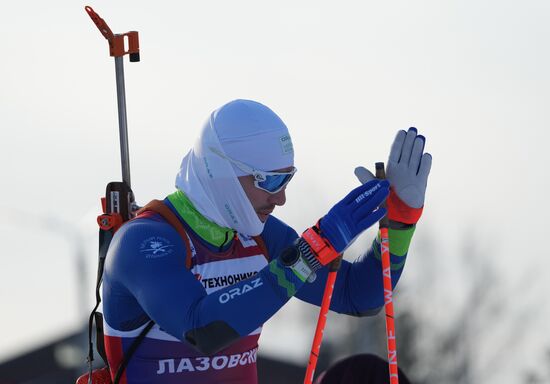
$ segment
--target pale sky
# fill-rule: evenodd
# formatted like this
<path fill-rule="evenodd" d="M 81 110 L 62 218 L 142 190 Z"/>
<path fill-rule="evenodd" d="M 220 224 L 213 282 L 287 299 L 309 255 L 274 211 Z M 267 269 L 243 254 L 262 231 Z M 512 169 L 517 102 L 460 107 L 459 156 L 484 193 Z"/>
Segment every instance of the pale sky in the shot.
<path fill-rule="evenodd" d="M 140 31 L 141 63 L 125 63 L 132 183 L 139 204 L 172 192 L 179 164 L 211 111 L 235 98 L 255 99 L 271 107 L 286 122 L 292 135 L 299 172 L 287 190 L 287 204 L 275 213 L 299 232 L 311 225 L 355 185 L 354 167 L 386 160 L 396 130 L 416 126 L 427 139 L 427 149 L 434 157 L 423 218 L 419 224 L 400 289 L 414 286 L 417 281 L 437 279 L 441 284 L 432 298 L 416 297 L 421 302 L 435 304 L 444 322 L 461 306 L 469 276 L 464 274 L 464 241 L 476 241 L 486 262 L 494 267 L 514 311 L 489 318 L 486 325 L 500 324 L 499 333 L 476 350 L 480 361 L 490 361 L 498 342 L 508 331 L 504 324 L 529 320 L 526 331 L 484 383 L 513 382 L 527 369 L 541 363 L 541 352 L 550 346 L 550 338 L 544 330 L 549 313 L 545 298 L 550 285 L 547 273 L 549 255 L 545 246 L 550 210 L 547 206 L 550 114 L 550 53 L 550 2 L 544 0 L 418 1 L 203 1 L 139 2 L 130 0 L 82 2 L 60 0 L 53 2 L 31 1 L 11 2 L 0 11 L 0 119 L 1 209 L 7 219 L 0 224 L 2 247 L 0 259 L 0 328 L 6 330 L 0 337 L 0 361 L 76 328 L 84 315 L 79 310 L 74 241 L 86 253 L 89 281 L 95 279 L 96 233 L 95 218 L 106 183 L 121 178 L 113 59 L 108 56 L 108 45 L 83 9 L 90 4 L 115 32 Z M 262 341 L 264 351 L 287 355 L 297 348 L 280 346 L 267 324 Z M 428 267 L 420 254 L 426 242 L 434 248 L 437 264 Z M 308 344 L 298 351 L 306 360 Z M 91 307 L 92 286 L 85 308 Z"/>

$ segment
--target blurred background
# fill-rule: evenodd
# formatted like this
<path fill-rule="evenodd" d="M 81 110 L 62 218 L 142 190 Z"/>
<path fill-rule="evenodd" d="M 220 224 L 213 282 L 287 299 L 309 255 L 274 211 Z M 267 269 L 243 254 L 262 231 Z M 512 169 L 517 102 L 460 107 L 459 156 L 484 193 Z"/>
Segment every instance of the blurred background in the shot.
<path fill-rule="evenodd" d="M 423 216 L 418 226 L 396 295 L 398 357 L 401 367 L 415 383 L 550 383 L 550 337 L 548 333 L 548 224 L 550 97 L 550 2 L 543 0 L 390 1 L 272 1 L 234 0 L 146 2 L 97 0 L 87 3 L 64 0 L 49 2 L 23 0 L 4 4 L 0 13 L 0 197 L 2 250 L 0 254 L 0 383 L 70 383 L 85 370 L 85 323 L 94 300 L 99 202 L 108 181 L 121 180 L 114 64 L 106 42 L 83 9 L 90 4 L 115 33 L 139 30 L 142 62 L 125 64 L 132 186 L 139 204 L 171 194 L 179 164 L 212 110 L 235 98 L 253 99 L 268 105 L 286 122 L 292 134 L 299 172 L 287 189 L 287 204 L 274 213 L 299 232 L 311 225 L 356 184 L 352 169 L 361 164 L 372 169 L 375 161 L 385 161 L 396 130 L 416 126 L 427 138 L 427 148 L 434 158 Z M 266 324 L 261 340 L 260 374 L 266 384 L 271 363 L 291 382 L 302 382 L 319 309 L 294 299 Z M 360 319 L 331 314 L 328 321 L 318 370 L 352 353 L 372 352 L 385 357 L 383 315 Z M 368 230 L 346 254 L 351 261 L 370 245 L 375 232 Z"/>

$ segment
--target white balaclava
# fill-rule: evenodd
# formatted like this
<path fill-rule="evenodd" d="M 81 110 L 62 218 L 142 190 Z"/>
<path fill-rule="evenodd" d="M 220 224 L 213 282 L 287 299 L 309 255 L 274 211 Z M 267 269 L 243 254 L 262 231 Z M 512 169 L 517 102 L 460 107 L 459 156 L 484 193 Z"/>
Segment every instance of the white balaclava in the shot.
<path fill-rule="evenodd" d="M 294 152 L 288 129 L 281 119 L 269 108 L 257 102 L 246 100 L 235 100 L 214 111 L 204 125 L 200 135 L 194 146 L 182 161 L 179 173 L 176 178 L 176 187 L 185 193 L 200 213 L 208 219 L 223 227 L 231 228 L 244 235 L 253 236 L 258 235 L 262 232 L 264 225 L 259 219 L 237 178 L 247 174 L 240 169 L 234 166 L 230 161 L 215 153 L 211 148 L 258 170 L 271 171 L 294 165 Z"/>

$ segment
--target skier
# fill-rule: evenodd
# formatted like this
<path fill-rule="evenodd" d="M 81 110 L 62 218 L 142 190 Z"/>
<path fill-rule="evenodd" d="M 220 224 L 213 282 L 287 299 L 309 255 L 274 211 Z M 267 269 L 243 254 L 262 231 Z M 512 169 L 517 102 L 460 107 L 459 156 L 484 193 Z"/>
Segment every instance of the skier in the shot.
<path fill-rule="evenodd" d="M 319 306 L 327 275 L 325 266 L 342 253 L 358 235 L 381 219 L 387 212 L 380 206 L 387 197 L 388 214 L 391 221 L 392 278 L 395 286 L 402 272 L 410 242 L 422 210 L 427 180 L 431 165 L 431 155 L 423 153 L 425 139 L 413 128 L 398 133 L 392 148 L 387 170 L 388 180 L 373 179 L 354 189 L 302 235 L 272 215 L 274 209 L 286 203 L 285 189 L 296 172 L 293 146 L 287 127 L 273 111 L 259 103 L 247 100 L 235 100 L 214 111 L 206 122 L 196 143 L 184 158 L 176 178 L 176 191 L 165 198 L 161 205 L 177 218 L 176 223 L 150 209 L 122 226 L 116 233 L 109 248 L 103 279 L 103 301 L 105 345 L 112 377 L 135 339 L 149 325 L 154 324 L 137 347 L 121 377 L 121 383 L 234 383 L 257 384 L 256 361 L 259 338 L 263 324 L 293 296 Z M 369 250 L 354 262 L 343 261 L 334 289 L 331 310 L 355 316 L 376 314 L 383 306 L 382 277 L 377 239 Z M 367 173 L 362 167 L 358 172 Z"/>

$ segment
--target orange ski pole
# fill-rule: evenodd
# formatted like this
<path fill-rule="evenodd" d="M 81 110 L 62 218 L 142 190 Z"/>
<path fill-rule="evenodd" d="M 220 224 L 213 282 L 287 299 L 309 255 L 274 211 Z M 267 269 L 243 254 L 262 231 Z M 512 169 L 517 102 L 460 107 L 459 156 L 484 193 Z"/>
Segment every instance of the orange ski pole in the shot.
<path fill-rule="evenodd" d="M 329 310 L 331 300 L 337 273 L 341 263 L 342 257 L 341 255 L 329 264 L 329 271 L 326 283 L 323 297 L 317 324 L 312 345 L 308 364 L 304 381 L 304 384 L 312 384 L 322 341 L 323 333 L 326 323 L 326 317 Z"/>
<path fill-rule="evenodd" d="M 394 319 L 393 294 L 391 275 L 390 251 L 388 231 L 389 220 L 386 216 L 379 221 L 381 244 L 381 256 L 383 275 L 384 299 L 384 303 L 386 325 L 387 347 L 388 354 L 389 374 L 390 384 L 399 384 L 397 358 L 396 337 Z M 375 163 L 376 177 L 379 179 L 385 179 L 384 162 Z"/>

